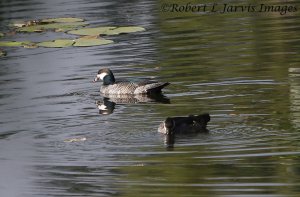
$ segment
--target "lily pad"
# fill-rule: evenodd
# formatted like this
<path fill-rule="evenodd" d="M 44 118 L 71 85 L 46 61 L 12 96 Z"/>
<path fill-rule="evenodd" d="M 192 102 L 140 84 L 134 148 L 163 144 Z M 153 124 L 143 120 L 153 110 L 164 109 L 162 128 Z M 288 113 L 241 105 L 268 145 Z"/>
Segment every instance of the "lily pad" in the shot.
<path fill-rule="evenodd" d="M 90 36 L 104 34 L 106 31 L 111 30 L 117 28 L 115 27 L 96 27 L 94 28 L 84 28 L 80 29 L 67 32 L 67 33 L 77 35 L 81 35 Z"/>
<path fill-rule="evenodd" d="M 290 68 L 287 70 L 291 73 L 300 73 L 300 68 Z"/>
<path fill-rule="evenodd" d="M 22 27 L 17 29 L 18 32 L 42 32 L 46 30 L 54 30 L 59 29 L 63 31 L 67 31 L 71 30 L 88 25 L 88 23 L 84 22 L 75 22 L 73 23 L 57 23 L 43 24 L 30 26 Z"/>
<path fill-rule="evenodd" d="M 75 40 L 62 39 L 58 39 L 60 40 L 49 41 L 37 43 L 37 46 L 51 48 L 60 48 L 69 47 L 73 45 L 74 41 Z"/>
<path fill-rule="evenodd" d="M 137 32 L 144 31 L 146 30 L 142 27 L 135 26 L 132 26 L 128 27 L 120 27 L 110 30 L 106 31 L 105 34 L 106 35 L 116 35 L 124 33 L 132 33 Z"/>
<path fill-rule="evenodd" d="M 86 137 L 80 137 L 78 138 L 73 138 L 64 140 L 64 142 L 68 143 L 75 142 L 82 142 L 87 140 Z"/>
<path fill-rule="evenodd" d="M 66 17 L 68 18 L 56 18 L 42 19 L 41 22 L 50 23 L 71 23 L 78 22 L 82 22 L 85 20 L 80 18 Z"/>
<path fill-rule="evenodd" d="M 6 56 L 7 55 L 6 51 L 0 49 L 0 57 Z"/>
<path fill-rule="evenodd" d="M 15 41 L 0 41 L 0 46 L 5 47 L 16 47 L 26 45 L 24 44 L 28 44 L 31 42 L 25 41 L 21 42 Z"/>
<path fill-rule="evenodd" d="M 135 26 L 132 26 L 128 27 L 102 27 L 88 28 L 84 28 L 67 32 L 67 33 L 71 34 L 80 35 L 117 35 L 123 33 L 130 33 L 142 31 L 145 31 L 145 29 L 141 27 Z"/>
<path fill-rule="evenodd" d="M 56 23 L 68 23 L 83 22 L 84 20 L 80 18 L 77 18 L 70 17 L 66 18 L 53 18 L 38 20 L 20 21 L 16 21 L 11 25 L 18 28 L 25 27 L 41 25 L 51 24 Z"/>
<path fill-rule="evenodd" d="M 37 25 L 41 24 L 41 21 L 39 20 L 31 20 L 27 21 L 16 21 L 11 25 L 18 28 L 30 26 Z"/>
<path fill-rule="evenodd" d="M 24 21 L 16 21 L 13 23 L 9 25 L 12 26 L 19 28 L 24 27 L 26 26 L 26 22 Z"/>
<path fill-rule="evenodd" d="M 73 46 L 82 47 L 95 46 L 109 44 L 113 43 L 113 41 L 112 40 L 102 39 L 104 38 L 99 38 L 92 36 L 93 37 L 89 36 L 86 36 L 76 39 L 74 44 L 73 45 Z"/>
<path fill-rule="evenodd" d="M 23 23 L 15 23 L 11 25 L 18 28 L 19 28 L 27 26 Z"/>
<path fill-rule="evenodd" d="M 34 48 L 38 48 L 38 45 L 35 43 L 27 43 L 29 44 L 24 44 L 23 46 L 24 48 L 28 48 L 33 49 Z"/>

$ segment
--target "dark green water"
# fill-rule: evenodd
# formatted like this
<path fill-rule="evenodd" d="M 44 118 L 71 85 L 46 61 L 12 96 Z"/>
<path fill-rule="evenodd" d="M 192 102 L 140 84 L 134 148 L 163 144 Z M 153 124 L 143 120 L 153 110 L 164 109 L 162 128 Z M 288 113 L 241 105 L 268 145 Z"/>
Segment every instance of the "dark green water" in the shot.
<path fill-rule="evenodd" d="M 300 33 L 300 4 L 296 1 L 265 1 L 269 4 L 297 6 L 298 11 L 285 14 L 249 12 L 217 13 L 163 12 L 162 7 L 167 2 L 145 1 L 84 1 L 80 0 L 66 1 L 1 1 L 0 2 L 0 31 L 6 31 L 8 24 L 15 20 L 71 16 L 84 18 L 97 26 L 119 26 L 138 25 L 148 30 L 140 33 L 114 36 L 115 43 L 111 45 L 83 48 L 46 49 L 5 48 L 9 55 L 0 60 L 0 196 L 186 196 L 300 196 L 300 190 Z M 98 68 L 109 67 L 114 71 L 116 78 L 153 79 L 172 83 L 163 91 L 170 103 L 143 103 L 131 104 L 117 103 L 111 115 L 101 115 L 95 103 L 102 99 L 99 93 L 99 84 L 92 83 Z M 212 118 L 208 126 L 209 134 L 176 137 L 173 149 L 166 149 L 164 142 L 164 137 L 157 132 L 158 125 L 168 116 L 181 116 L 209 112 Z M 33 34 L 24 34 L 3 38 L 10 40 L 31 40 L 36 41 L 54 39 L 55 33 Z M 248 1 L 227 1 L 235 5 L 249 5 Z M 67 142 L 73 138 L 86 140 L 75 142 Z M 199 2 L 211 5 L 212 1 Z M 181 5 L 188 3 L 177 1 Z M 251 3 L 258 5 L 262 2 Z"/>

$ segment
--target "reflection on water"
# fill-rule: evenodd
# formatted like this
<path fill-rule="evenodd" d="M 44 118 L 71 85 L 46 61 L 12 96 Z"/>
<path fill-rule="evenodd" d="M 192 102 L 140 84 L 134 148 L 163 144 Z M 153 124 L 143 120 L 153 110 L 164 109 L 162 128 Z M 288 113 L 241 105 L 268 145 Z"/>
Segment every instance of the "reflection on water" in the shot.
<path fill-rule="evenodd" d="M 115 108 L 116 104 L 136 104 L 149 103 L 153 104 L 158 103 L 166 104 L 170 103 L 170 99 L 169 99 L 162 94 L 152 94 L 148 95 L 146 94 L 130 95 L 124 94 L 126 95 L 103 95 L 109 97 L 103 97 L 103 101 L 96 101 L 97 108 L 99 109 L 99 114 L 107 115 L 113 113 L 113 112 Z"/>
<path fill-rule="evenodd" d="M 99 101 L 96 101 L 97 108 L 99 109 L 99 114 L 108 115 L 112 113 L 113 113 L 113 112 L 115 108 L 116 103 L 114 102 L 109 101 L 109 98 L 103 98 L 103 102 Z"/>
<path fill-rule="evenodd" d="M 299 78 L 297 70 L 300 62 L 300 28 L 299 11 L 282 16 L 275 13 L 253 14 L 249 13 L 209 14 L 160 12 L 161 4 L 154 1 L 50 1 L 29 0 L 25 1 L 0 1 L 0 31 L 5 31 L 13 20 L 71 16 L 84 18 L 96 26 L 122 26 L 135 25 L 144 27 L 148 31 L 132 34 L 115 36 L 113 45 L 82 48 L 46 49 L 5 48 L 9 56 L 0 59 L 0 175 L 0 188 L 2 196 L 138 196 L 220 196 L 298 196 L 300 171 L 299 128 Z M 171 82 L 164 94 L 171 101 L 168 105 L 163 101 L 140 101 L 136 98 L 130 99 L 136 103 L 131 105 L 111 98 L 100 102 L 115 103 L 115 111 L 108 116 L 100 116 L 95 108 L 95 101 L 100 99 L 99 89 L 90 82 L 96 71 L 103 66 L 110 67 L 122 77 L 135 76 L 139 79 L 152 79 Z M 199 114 L 208 112 L 213 116 L 208 126 L 209 133 L 175 138 L 176 146 L 170 151 L 164 147 L 164 138 L 156 130 L 161 121 L 169 117 Z M 56 34 L 50 33 L 21 34 L 0 39 L 42 41 L 56 38 Z M 289 1 L 284 3 L 300 6 L 298 2 Z M 268 1 L 275 4 L 284 2 Z"/>
<path fill-rule="evenodd" d="M 299 82 L 300 76 L 300 69 L 298 68 L 290 68 L 289 70 L 290 88 L 290 100 L 291 104 L 290 108 L 291 112 L 291 120 L 295 128 L 299 130 L 300 128 L 300 80 Z"/>

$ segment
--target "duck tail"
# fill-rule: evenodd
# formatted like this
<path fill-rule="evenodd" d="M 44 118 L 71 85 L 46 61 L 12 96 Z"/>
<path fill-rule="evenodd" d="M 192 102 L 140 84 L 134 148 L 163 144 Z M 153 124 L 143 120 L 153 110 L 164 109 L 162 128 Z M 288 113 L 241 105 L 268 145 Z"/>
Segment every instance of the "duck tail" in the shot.
<path fill-rule="evenodd" d="M 160 93 L 162 89 L 170 84 L 169 82 L 156 82 L 158 83 L 154 83 L 146 85 L 145 87 L 147 91 L 147 93 Z"/>
<path fill-rule="evenodd" d="M 206 123 L 210 121 L 210 115 L 207 113 L 205 113 L 198 116 L 204 117 L 202 118 L 204 119 Z"/>
<path fill-rule="evenodd" d="M 207 124 L 210 120 L 210 115 L 207 113 L 203 113 L 205 114 L 201 114 L 197 116 L 193 116 L 193 119 L 197 122 L 201 124 L 206 126 Z"/>

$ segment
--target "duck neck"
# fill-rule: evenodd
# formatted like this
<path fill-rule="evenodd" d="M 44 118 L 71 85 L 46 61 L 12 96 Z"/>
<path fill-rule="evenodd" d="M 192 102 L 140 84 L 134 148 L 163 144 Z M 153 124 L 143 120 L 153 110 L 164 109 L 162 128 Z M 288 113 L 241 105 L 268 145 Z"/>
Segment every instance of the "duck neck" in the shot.
<path fill-rule="evenodd" d="M 108 75 L 104 77 L 103 80 L 103 85 L 113 85 L 111 84 L 115 83 L 115 81 L 114 76 L 113 76 Z"/>

